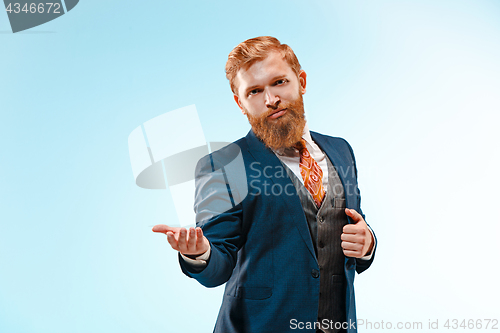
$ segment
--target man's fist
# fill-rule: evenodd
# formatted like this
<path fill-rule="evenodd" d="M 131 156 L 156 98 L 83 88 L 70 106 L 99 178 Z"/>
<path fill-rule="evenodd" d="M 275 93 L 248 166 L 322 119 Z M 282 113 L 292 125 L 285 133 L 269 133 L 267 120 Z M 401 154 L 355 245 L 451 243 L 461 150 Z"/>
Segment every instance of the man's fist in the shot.
<path fill-rule="evenodd" d="M 202 228 L 197 227 L 196 229 L 192 227 L 188 231 L 186 228 L 170 227 L 169 226 L 160 224 L 161 225 L 155 225 L 152 230 L 154 232 L 163 233 L 167 235 L 167 239 L 172 248 L 185 255 L 192 255 L 197 256 L 203 254 L 210 248 L 210 244 L 207 238 L 203 236 Z"/>
<path fill-rule="evenodd" d="M 372 251 L 374 240 L 371 232 L 361 215 L 353 209 L 346 208 L 345 211 L 348 216 L 354 221 L 354 224 L 348 224 L 343 227 L 343 232 L 341 236 L 342 243 L 341 244 L 345 256 L 359 258 L 363 257 Z"/>

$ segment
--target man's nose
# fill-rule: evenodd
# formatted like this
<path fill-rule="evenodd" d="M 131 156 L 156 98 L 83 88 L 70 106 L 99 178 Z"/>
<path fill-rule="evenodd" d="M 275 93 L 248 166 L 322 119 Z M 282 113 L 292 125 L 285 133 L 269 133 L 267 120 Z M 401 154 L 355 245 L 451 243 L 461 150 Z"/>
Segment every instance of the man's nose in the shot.
<path fill-rule="evenodd" d="M 265 88 L 265 99 L 266 107 L 271 108 L 276 108 L 280 102 L 280 97 L 274 94 L 269 88 Z"/>

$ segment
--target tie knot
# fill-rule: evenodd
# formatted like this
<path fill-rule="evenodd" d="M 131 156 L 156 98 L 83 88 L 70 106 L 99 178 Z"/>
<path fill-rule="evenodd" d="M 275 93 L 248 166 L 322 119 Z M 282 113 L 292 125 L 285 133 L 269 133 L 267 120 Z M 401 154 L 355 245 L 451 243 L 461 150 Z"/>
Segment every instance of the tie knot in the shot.
<path fill-rule="evenodd" d="M 304 139 L 301 139 L 301 141 L 297 142 L 293 147 L 297 149 L 298 151 L 302 153 L 302 151 L 307 150 L 306 145 L 306 143 Z"/>

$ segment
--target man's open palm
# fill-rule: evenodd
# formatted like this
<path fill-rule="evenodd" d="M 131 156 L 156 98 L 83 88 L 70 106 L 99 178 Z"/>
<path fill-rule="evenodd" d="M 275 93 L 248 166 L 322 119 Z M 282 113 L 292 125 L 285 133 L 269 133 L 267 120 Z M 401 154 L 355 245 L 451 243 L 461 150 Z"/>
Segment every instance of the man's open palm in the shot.
<path fill-rule="evenodd" d="M 167 235 L 167 239 L 172 248 L 185 255 L 200 255 L 206 252 L 209 248 L 210 244 L 207 238 L 203 236 L 203 232 L 201 228 L 195 228 L 191 227 L 188 231 L 186 228 L 172 227 L 161 224 L 159 225 L 155 225 L 152 230 L 154 232 L 163 233 Z"/>

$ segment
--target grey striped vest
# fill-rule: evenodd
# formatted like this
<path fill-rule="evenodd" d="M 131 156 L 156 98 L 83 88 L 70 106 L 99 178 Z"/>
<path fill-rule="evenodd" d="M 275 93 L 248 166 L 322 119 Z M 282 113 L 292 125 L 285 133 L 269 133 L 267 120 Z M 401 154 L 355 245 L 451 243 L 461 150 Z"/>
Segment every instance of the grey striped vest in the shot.
<path fill-rule="evenodd" d="M 329 326 L 334 326 L 335 321 L 341 323 L 346 322 L 346 280 L 344 270 L 344 262 L 345 258 L 341 246 L 341 236 L 343 227 L 347 222 L 345 198 L 343 185 L 334 166 L 325 154 L 328 167 L 328 185 L 326 195 L 319 210 L 316 206 L 311 195 L 294 173 L 288 167 L 284 166 L 296 189 L 306 217 L 320 270 L 320 291 L 318 309 L 318 320 L 320 324 L 327 321 Z M 345 330 L 327 328 L 316 332 L 345 332 Z"/>

